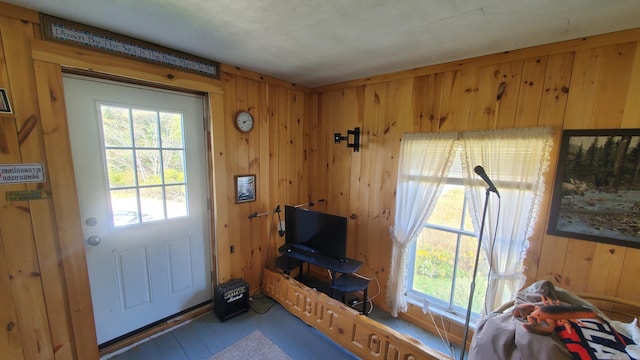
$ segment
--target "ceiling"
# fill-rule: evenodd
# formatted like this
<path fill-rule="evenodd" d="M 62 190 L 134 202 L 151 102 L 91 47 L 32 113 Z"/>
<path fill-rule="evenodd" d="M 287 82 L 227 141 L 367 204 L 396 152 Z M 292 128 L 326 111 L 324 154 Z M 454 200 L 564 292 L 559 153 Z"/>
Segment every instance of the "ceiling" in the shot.
<path fill-rule="evenodd" d="M 263 74 L 311 88 L 359 78 L 548 43 L 640 27 L 640 1 L 636 0 L 252 0 L 1 0 L 45 13 L 118 33 Z"/>

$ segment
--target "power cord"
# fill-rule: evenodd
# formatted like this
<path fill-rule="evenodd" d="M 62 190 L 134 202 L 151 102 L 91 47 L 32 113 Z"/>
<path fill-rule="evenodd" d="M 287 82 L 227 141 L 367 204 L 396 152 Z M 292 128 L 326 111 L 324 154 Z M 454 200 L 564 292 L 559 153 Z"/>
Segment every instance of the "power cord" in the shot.
<path fill-rule="evenodd" d="M 280 205 L 278 205 L 274 212 L 276 212 L 278 217 L 278 233 L 280 237 L 284 237 L 285 233 L 285 229 L 282 226 L 282 222 L 280 213 L 281 213 Z"/>
<path fill-rule="evenodd" d="M 250 302 L 249 307 L 254 313 L 260 314 L 264 314 L 268 312 L 271 308 L 277 304 L 276 301 L 263 294 L 258 290 L 254 296 L 250 298 Z M 258 309 L 254 308 L 255 303 L 267 304 L 266 308 L 262 309 Z"/>
<path fill-rule="evenodd" d="M 373 299 L 380 295 L 381 291 L 380 283 L 375 275 L 369 274 L 363 274 L 353 273 L 352 275 L 356 276 L 369 281 L 375 280 L 377 287 L 377 291 L 375 295 L 368 297 L 367 302 L 369 304 L 367 314 L 371 314 L 374 308 Z M 354 301 L 348 305 L 353 308 L 356 306 L 363 304 L 363 301 Z M 360 292 L 364 297 L 364 294 L 361 290 Z"/>

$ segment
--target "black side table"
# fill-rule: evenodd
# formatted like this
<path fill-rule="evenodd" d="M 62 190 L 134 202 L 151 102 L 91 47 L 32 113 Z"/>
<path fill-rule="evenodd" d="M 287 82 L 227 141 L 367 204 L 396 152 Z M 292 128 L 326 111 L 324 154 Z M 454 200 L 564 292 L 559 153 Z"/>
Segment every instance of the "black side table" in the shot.
<path fill-rule="evenodd" d="M 335 296 L 335 291 L 346 293 L 363 291 L 363 296 L 362 315 L 368 316 L 367 308 L 369 299 L 368 298 L 368 292 L 369 280 L 365 279 L 361 277 L 349 274 L 343 274 L 333 279 L 331 287 Z"/>
<path fill-rule="evenodd" d="M 292 270 L 298 267 L 300 268 L 300 275 L 302 275 L 302 262 L 292 257 L 284 255 L 281 255 L 276 258 L 275 264 L 277 268 L 282 270 L 284 274 L 289 275 Z"/>

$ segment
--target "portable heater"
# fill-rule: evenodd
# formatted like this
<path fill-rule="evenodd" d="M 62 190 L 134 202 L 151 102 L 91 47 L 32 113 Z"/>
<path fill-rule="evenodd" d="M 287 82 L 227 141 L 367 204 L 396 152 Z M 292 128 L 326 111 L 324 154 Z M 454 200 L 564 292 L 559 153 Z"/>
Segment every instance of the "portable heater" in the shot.
<path fill-rule="evenodd" d="M 240 314 L 249 311 L 249 284 L 242 279 L 234 279 L 222 284 L 217 285 L 214 290 L 214 312 L 219 319 L 223 321 Z"/>

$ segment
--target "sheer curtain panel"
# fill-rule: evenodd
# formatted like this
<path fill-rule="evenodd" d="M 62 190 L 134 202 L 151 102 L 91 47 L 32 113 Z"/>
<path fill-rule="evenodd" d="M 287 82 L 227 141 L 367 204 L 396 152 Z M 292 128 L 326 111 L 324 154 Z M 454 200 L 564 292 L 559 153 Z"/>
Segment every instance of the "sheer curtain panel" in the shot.
<path fill-rule="evenodd" d="M 390 308 L 392 316 L 397 317 L 399 312 L 407 311 L 407 303 L 405 298 L 407 278 L 408 247 L 415 239 L 423 227 L 425 219 L 430 215 L 434 208 L 442 187 L 442 182 L 448 173 L 451 166 L 458 133 L 457 133 L 404 134 L 401 140 L 396 197 L 396 209 L 394 217 L 394 226 L 390 227 L 390 231 L 393 247 L 390 273 L 388 283 L 387 302 Z"/>
<path fill-rule="evenodd" d="M 470 190 L 468 201 L 474 228 L 479 230 L 487 185 L 474 172 L 474 167 L 478 165 L 482 166 L 500 192 L 500 203 L 493 196 L 489 201 L 483 237 L 482 248 L 490 262 L 490 275 L 484 308 L 485 312 L 493 310 L 499 305 L 514 298 L 517 291 L 524 285 L 523 264 L 525 252 L 528 246 L 528 238 L 532 234 L 544 190 L 544 173 L 548 170 L 549 156 L 553 141 L 551 128 L 514 129 L 466 132 L 459 134 L 462 147 L 463 172 Z"/>

